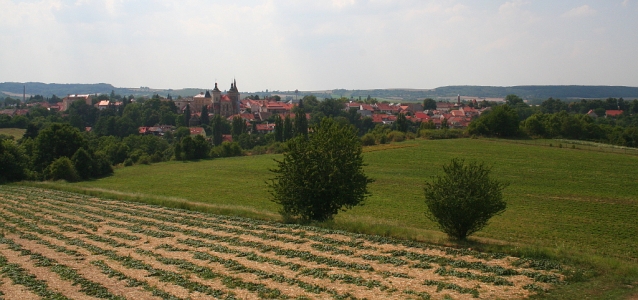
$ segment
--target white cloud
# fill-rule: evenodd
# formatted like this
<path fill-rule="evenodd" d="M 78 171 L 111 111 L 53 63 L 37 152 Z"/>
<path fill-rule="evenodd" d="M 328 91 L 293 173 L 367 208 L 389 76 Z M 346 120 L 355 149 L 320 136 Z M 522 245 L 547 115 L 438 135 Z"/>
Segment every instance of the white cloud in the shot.
<path fill-rule="evenodd" d="M 528 4 L 528 2 L 520 0 L 514 0 L 514 1 L 503 3 L 499 8 L 499 14 L 506 15 L 516 14 L 517 13 L 521 11 L 521 7 L 526 4 Z"/>
<path fill-rule="evenodd" d="M 598 12 L 592 8 L 588 5 L 584 5 L 579 7 L 571 9 L 562 15 L 564 17 L 574 18 L 575 17 L 585 17 L 594 15 Z"/>
<path fill-rule="evenodd" d="M 522 0 L 505 0 L 478 2 L 467 0 L 330 0 L 310 1 L 288 0 L 186 0 L 182 1 L 162 0 L 0 0 L 0 40 L 5 47 L 0 47 L 0 81 L 90 82 L 108 82 L 118 86 L 148 86 L 160 88 L 211 87 L 217 78 L 222 88 L 228 88 L 230 78 L 236 77 L 242 91 L 301 89 L 409 87 L 424 88 L 456 84 L 504 85 L 519 84 L 617 84 L 638 86 L 638 63 L 631 50 L 638 48 L 638 38 L 632 28 L 638 28 L 638 20 L 623 5 L 635 8 L 635 0 L 595 2 L 597 11 L 586 5 L 568 11 L 558 2 Z M 594 15 L 598 16 L 594 22 L 578 23 L 565 17 Z M 563 70 L 597 70 L 583 78 L 578 72 L 556 72 L 557 67 Z M 618 45 L 610 49 L 587 50 L 598 44 Z"/>
<path fill-rule="evenodd" d="M 629 3 L 629 0 L 623 0 L 622 2 L 622 6 L 625 7 L 627 7 Z"/>

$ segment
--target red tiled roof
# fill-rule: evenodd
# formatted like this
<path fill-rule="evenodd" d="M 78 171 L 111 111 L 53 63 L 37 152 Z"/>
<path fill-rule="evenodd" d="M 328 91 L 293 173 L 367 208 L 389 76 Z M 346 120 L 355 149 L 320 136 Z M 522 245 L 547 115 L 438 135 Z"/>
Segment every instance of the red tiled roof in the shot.
<path fill-rule="evenodd" d="M 193 135 L 205 134 L 205 132 L 204 128 L 200 127 L 190 127 L 190 134 Z"/>
<path fill-rule="evenodd" d="M 463 111 L 458 110 L 455 110 L 451 111 L 452 116 L 457 117 L 465 117 L 465 115 Z"/>
<path fill-rule="evenodd" d="M 606 110 L 606 116 L 614 117 L 622 114 L 623 112 L 623 110 Z"/>
<path fill-rule="evenodd" d="M 372 105 L 366 104 L 362 104 L 361 106 L 362 110 L 370 111 L 374 111 L 375 109 Z"/>
<path fill-rule="evenodd" d="M 430 116 L 425 113 L 421 112 L 418 112 L 414 114 L 415 117 L 419 119 L 424 120 L 430 119 Z"/>
<path fill-rule="evenodd" d="M 275 127 L 275 125 L 274 123 L 271 123 L 267 124 L 256 124 L 256 130 L 259 131 L 273 131 Z"/>

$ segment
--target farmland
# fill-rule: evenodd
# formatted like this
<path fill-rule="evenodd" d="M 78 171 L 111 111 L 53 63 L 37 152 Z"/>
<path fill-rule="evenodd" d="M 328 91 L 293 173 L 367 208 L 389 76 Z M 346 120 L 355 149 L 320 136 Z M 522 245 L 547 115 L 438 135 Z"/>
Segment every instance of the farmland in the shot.
<path fill-rule="evenodd" d="M 345 299 L 378 298 L 435 299 L 449 297 L 456 299 L 475 298 L 519 298 L 551 288 L 562 281 L 565 267 L 548 261 L 516 258 L 497 253 L 487 254 L 465 249 L 455 249 L 375 236 L 194 212 L 141 204 L 108 200 L 65 192 L 30 187 L 0 186 L 0 249 L 1 295 L 9 299 L 51 298 L 60 299 L 90 298 L 131 299 L 200 299 L 213 297 L 231 299 L 284 298 L 324 298 Z"/>
<path fill-rule="evenodd" d="M 527 145 L 500 140 L 460 139 L 430 141 L 420 140 L 364 148 L 367 174 L 376 180 L 370 187 L 372 195 L 363 206 L 339 213 L 333 222 L 317 224 L 322 227 L 427 242 L 431 244 L 486 250 L 490 253 L 503 252 L 519 257 L 551 259 L 578 268 L 569 284 L 553 286 L 551 293 L 543 294 L 544 298 L 563 299 L 570 298 L 617 299 L 636 294 L 638 283 L 638 247 L 635 238 L 638 234 L 638 224 L 634 221 L 638 213 L 638 155 L 585 150 L 579 145 L 561 148 L 547 144 Z M 78 192 L 97 197 L 150 203 L 167 207 L 185 208 L 189 210 L 278 221 L 277 207 L 269 199 L 264 183 L 271 175 L 267 170 L 273 167 L 276 154 L 187 162 L 175 162 L 119 168 L 113 176 L 94 181 L 75 183 L 21 183 L 26 185 Z M 479 160 L 493 166 L 493 175 L 511 184 L 503 193 L 509 205 L 505 213 L 494 218 L 486 228 L 472 237 L 469 245 L 453 245 L 440 233 L 435 225 L 424 217 L 425 206 L 421 188 L 424 181 L 440 172 L 440 166 L 454 157 L 462 157 Z"/>
<path fill-rule="evenodd" d="M 372 195 L 363 206 L 338 214 L 333 226 L 355 231 L 438 241 L 444 239 L 435 225 L 424 217 L 425 207 L 422 191 L 423 182 L 433 175 L 440 174 L 441 166 L 455 156 L 479 160 L 493 166 L 493 175 L 511 184 L 504 192 L 509 207 L 504 214 L 493 219 L 490 226 L 475 236 L 486 240 L 549 248 L 581 254 L 601 255 L 636 261 L 638 257 L 638 248 L 634 239 L 638 234 L 638 224 L 634 221 L 638 211 L 638 156 L 541 146 L 514 144 L 498 141 L 460 139 L 432 141 L 420 140 L 365 148 L 366 173 L 376 180 L 370 187 Z M 268 200 L 265 182 L 271 175 L 267 169 L 275 167 L 276 155 L 261 155 L 194 162 L 171 162 L 147 166 L 143 165 L 118 169 L 113 176 L 94 181 L 69 184 L 55 183 L 47 186 L 83 191 L 170 206 L 182 207 L 197 206 L 207 211 L 272 220 L 278 220 L 277 206 Z"/>

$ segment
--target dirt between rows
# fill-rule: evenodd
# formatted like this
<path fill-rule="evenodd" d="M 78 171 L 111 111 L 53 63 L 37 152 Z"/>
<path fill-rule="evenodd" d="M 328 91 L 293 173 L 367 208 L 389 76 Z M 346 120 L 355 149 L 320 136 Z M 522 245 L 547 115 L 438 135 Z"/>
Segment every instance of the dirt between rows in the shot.
<path fill-rule="evenodd" d="M 376 299 L 382 295 L 386 298 L 406 298 L 405 290 L 424 291 L 437 298 L 447 293 L 457 299 L 470 299 L 471 295 L 458 293 L 451 290 L 436 291 L 436 286 L 425 286 L 421 283 L 427 279 L 457 284 L 472 289 L 478 284 L 481 298 L 524 298 L 530 293 L 521 286 L 534 281 L 524 276 L 507 276 L 506 279 L 513 282 L 515 286 L 496 286 L 460 278 L 435 274 L 436 264 L 430 270 L 425 270 L 380 263 L 357 257 L 365 254 L 378 255 L 395 250 L 406 250 L 416 253 L 445 257 L 468 261 L 480 261 L 487 264 L 522 270 L 511 266 L 511 258 L 483 260 L 470 256 L 460 256 L 450 255 L 439 249 L 429 249 L 413 248 L 401 245 L 382 244 L 361 240 L 363 245 L 374 249 L 363 250 L 344 245 L 334 246 L 355 252 L 354 256 L 332 254 L 314 249 L 310 245 L 316 242 L 310 240 L 304 244 L 295 244 L 279 241 L 274 241 L 246 234 L 236 234 L 217 231 L 207 228 L 192 227 L 177 223 L 158 220 L 109 210 L 110 206 L 179 216 L 183 218 L 196 218 L 202 222 L 254 232 L 262 232 L 299 240 L 300 236 L 269 232 L 267 224 L 252 225 L 248 228 L 239 221 L 217 220 L 213 217 L 200 214 L 118 202 L 78 197 L 76 204 L 51 199 L 45 200 L 58 203 L 70 210 L 77 209 L 88 215 L 93 215 L 90 210 L 105 210 L 112 214 L 139 220 L 146 220 L 224 237 L 239 238 L 243 241 L 252 241 L 285 249 L 305 251 L 314 255 L 336 259 L 346 263 L 368 264 L 374 268 L 374 272 L 341 269 L 303 260 L 299 258 L 289 258 L 269 252 L 261 253 L 252 248 L 235 246 L 224 242 L 207 240 L 177 232 L 169 232 L 176 237 L 156 238 L 131 232 L 126 229 L 107 225 L 106 222 L 127 223 L 119 220 L 110 220 L 106 217 L 94 215 L 107 221 L 100 223 L 82 219 L 70 213 L 53 211 L 43 204 L 38 207 L 48 213 L 30 212 L 40 218 L 63 222 L 53 216 L 59 216 L 96 225 L 99 230 L 93 231 L 76 224 L 67 224 L 94 234 L 107 237 L 133 248 L 115 247 L 88 239 L 85 235 L 74 232 L 61 231 L 55 226 L 38 224 L 38 226 L 72 237 L 78 238 L 90 244 L 141 260 L 155 268 L 183 274 L 191 280 L 224 291 L 229 289 L 217 279 L 205 280 L 181 270 L 176 266 L 163 264 L 153 258 L 136 253 L 134 249 L 150 251 L 167 258 L 178 258 L 229 276 L 238 277 L 247 282 L 262 283 L 271 288 L 276 288 L 290 297 L 305 296 L 323 298 L 331 298 L 329 294 L 324 293 L 320 295 L 309 293 L 299 287 L 260 278 L 254 274 L 234 272 L 219 264 L 193 258 L 193 251 L 204 252 L 221 258 L 235 261 L 247 267 L 298 279 L 343 293 L 350 293 L 360 298 Z M 111 267 L 135 279 L 146 282 L 180 298 L 211 298 L 200 293 L 192 292 L 178 286 L 161 282 L 155 277 L 149 277 L 147 271 L 129 269 L 105 257 L 90 254 L 87 250 L 80 247 L 67 245 L 61 241 L 36 234 L 44 240 L 82 253 L 87 259 L 83 261 L 73 261 L 73 257 L 52 250 L 33 241 L 20 239 L 14 235 L 6 235 L 25 247 L 77 269 L 85 278 L 101 283 L 113 293 L 135 299 L 150 298 L 149 292 L 136 288 L 125 287 L 122 281 L 105 276 L 96 266 L 88 263 L 94 260 L 103 260 Z M 389 287 L 397 289 L 392 293 L 334 281 L 302 275 L 285 267 L 253 261 L 231 253 L 217 253 L 209 249 L 180 244 L 177 239 L 195 239 L 225 246 L 234 250 L 253 253 L 267 258 L 294 263 L 315 269 L 322 268 L 329 274 L 345 274 L 370 280 L 376 280 Z M 240 299 L 258 298 L 256 293 L 237 288 L 231 290 Z M 140 237 L 138 241 L 127 240 L 105 234 L 109 231 L 122 232 Z M 78 288 L 63 282 L 59 285 L 51 283 L 64 294 L 77 293 Z M 18 204 L 25 205 L 24 210 L 34 206 L 26 201 L 3 199 L 3 205 Z M 175 252 L 155 248 L 162 244 L 169 244 L 189 251 Z M 343 241 L 352 241 L 353 237 L 330 233 L 324 236 Z M 386 277 L 379 272 L 407 273 L 411 278 Z M 3 291 L 13 286 L 5 282 L 0 287 Z M 0 208 L 1 213 L 20 217 L 4 209 Z M 20 264 L 29 265 L 28 258 L 23 257 Z M 45 272 L 32 265 L 30 271 Z M 158 231 L 163 231 L 152 226 L 141 226 Z M 308 231 L 306 235 L 323 235 Z M 10 261 L 21 261 L 14 255 Z M 293 229 L 298 233 L 304 229 Z M 469 272 L 481 274 L 473 269 Z"/>

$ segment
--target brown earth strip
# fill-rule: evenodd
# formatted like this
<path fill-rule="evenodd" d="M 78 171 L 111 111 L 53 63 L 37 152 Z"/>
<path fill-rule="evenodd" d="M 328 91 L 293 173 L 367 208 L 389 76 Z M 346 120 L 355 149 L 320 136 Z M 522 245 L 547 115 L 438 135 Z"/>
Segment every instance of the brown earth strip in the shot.
<path fill-rule="evenodd" d="M 50 271 L 48 267 L 37 267 L 30 258 L 30 256 L 20 256 L 19 252 L 8 249 L 7 245 L 2 244 L 0 247 L 0 253 L 6 257 L 9 263 L 15 263 L 19 265 L 31 274 L 35 275 L 37 279 L 45 281 L 51 291 L 60 293 L 71 299 L 77 299 L 81 298 L 90 299 L 97 299 L 97 298 L 89 296 L 80 291 L 81 287 L 78 285 L 73 286 L 72 282 L 61 279 L 58 274 Z M 43 254 L 39 249 L 32 249 L 31 247 L 23 247 L 37 253 L 39 253 L 49 258 L 52 257 Z M 21 244 L 17 238 L 18 236 L 6 235 L 6 238 L 11 238 L 15 243 Z"/>
<path fill-rule="evenodd" d="M 5 295 L 0 297 L 0 299 L 5 299 L 9 300 L 13 299 L 28 300 L 37 300 L 42 299 L 37 295 L 30 291 L 23 285 L 15 284 L 8 278 L 2 278 L 4 282 L 0 286 L 0 290 Z"/>
<path fill-rule="evenodd" d="M 414 290 L 414 280 L 421 282 L 424 280 L 434 280 L 454 283 L 460 286 L 471 288 L 475 286 L 474 281 L 468 283 L 468 280 L 464 279 L 446 276 L 441 276 L 432 272 L 435 270 L 424 272 L 418 269 L 412 269 L 410 275 L 415 277 L 415 279 L 393 278 L 393 285 L 406 286 L 411 286 Z M 393 268 L 383 264 L 378 264 L 374 262 L 354 259 L 344 255 L 340 255 L 345 262 L 360 263 L 366 263 L 372 266 L 377 270 L 381 271 L 398 272 L 405 271 L 406 268 Z M 369 273 L 359 274 L 349 274 L 353 276 L 358 276 L 370 280 L 376 280 L 384 282 L 383 276 L 375 276 Z M 510 290 L 514 287 L 490 287 L 490 294 L 502 294 L 505 289 Z M 251 241 L 265 242 L 265 240 L 252 236 L 246 236 L 242 235 L 241 237 L 247 240 Z M 269 245 L 275 245 L 285 249 L 288 244 L 284 242 L 276 241 L 271 241 Z M 300 250 L 308 251 L 312 253 L 315 250 L 305 245 L 294 245 L 300 246 Z M 293 258 L 298 264 L 307 265 L 308 263 L 296 258 Z M 338 283 L 326 283 L 333 288 L 340 286 Z M 523 283 L 526 281 L 531 282 L 526 277 L 520 276 Z M 434 251 L 440 253 L 432 253 L 432 255 L 442 255 L 443 251 Z M 173 223 L 169 223 L 180 227 L 184 227 L 184 225 Z M 314 254 L 326 256 L 326 253 L 320 252 Z M 523 285 L 518 285 L 521 293 L 528 291 L 520 289 Z M 137 217 L 137 218 L 150 220 L 149 218 Z M 340 273 L 344 273 L 348 274 L 350 272 L 344 272 L 340 269 Z M 210 232 L 208 233 L 220 234 L 220 232 Z M 122 213 L 116 213 L 119 215 L 127 215 Z M 323 267 L 321 264 L 315 267 Z M 482 286 L 486 286 L 486 284 L 478 284 Z M 229 245 L 230 248 L 238 248 L 234 247 Z M 272 257 L 280 259 L 282 257 Z M 251 249 L 245 249 L 246 252 Z M 234 236 L 229 234 L 228 236 Z M 248 263 L 254 263 L 249 261 Z"/>

